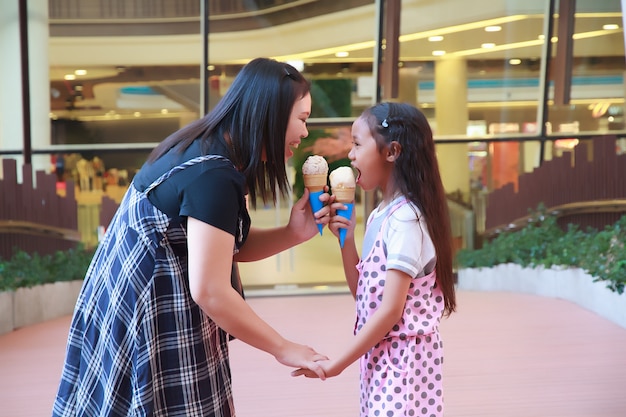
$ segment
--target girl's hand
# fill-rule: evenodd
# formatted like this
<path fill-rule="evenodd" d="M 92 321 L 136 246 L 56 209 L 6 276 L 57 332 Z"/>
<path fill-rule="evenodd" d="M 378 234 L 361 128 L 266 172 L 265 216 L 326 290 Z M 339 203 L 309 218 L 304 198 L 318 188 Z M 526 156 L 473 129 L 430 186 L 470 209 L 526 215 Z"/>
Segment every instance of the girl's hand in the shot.
<path fill-rule="evenodd" d="M 322 360 L 317 362 L 323 371 L 326 378 L 334 377 L 339 375 L 344 369 L 340 368 L 336 362 L 331 360 Z M 291 372 L 291 376 L 295 377 L 300 376 L 304 376 L 308 378 L 317 378 L 318 376 L 316 373 L 309 369 L 305 368 L 300 368 Z"/>
<path fill-rule="evenodd" d="M 322 193 L 319 198 L 324 205 L 319 211 L 312 213 L 311 205 L 309 203 L 309 191 L 305 187 L 303 196 L 296 202 L 292 208 L 289 221 L 286 228 L 297 237 L 298 241 L 303 242 L 308 240 L 315 236 L 319 231 L 316 224 L 328 225 L 330 218 L 330 208 L 329 204 L 334 201 L 334 196 L 329 195 L 326 188 L 326 192 Z"/>
<path fill-rule="evenodd" d="M 350 220 L 345 217 L 337 214 L 337 210 L 341 209 L 344 210 L 347 208 L 343 203 L 333 202 L 335 203 L 330 204 L 331 212 L 329 224 L 329 230 L 337 237 L 339 237 L 339 229 L 343 228 L 347 229 L 346 240 L 354 238 L 354 231 L 356 223 L 355 217 L 356 218 L 354 205 Z"/>

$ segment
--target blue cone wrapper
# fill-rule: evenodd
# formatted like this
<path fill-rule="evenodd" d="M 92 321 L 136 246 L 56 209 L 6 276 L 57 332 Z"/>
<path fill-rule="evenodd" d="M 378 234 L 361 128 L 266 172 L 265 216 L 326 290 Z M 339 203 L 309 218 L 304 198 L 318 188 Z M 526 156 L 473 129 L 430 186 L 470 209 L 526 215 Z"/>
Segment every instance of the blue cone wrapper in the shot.
<path fill-rule="evenodd" d="M 319 191 L 315 192 L 310 192 L 309 195 L 309 202 L 311 206 L 313 213 L 314 213 L 322 209 L 323 205 L 319 198 L 323 193 L 325 191 Z M 319 224 L 317 224 L 320 235 L 322 235 L 323 229 L 323 225 Z"/>
<path fill-rule="evenodd" d="M 351 219 L 351 217 L 353 210 L 353 203 L 342 203 L 348 208 L 346 209 L 341 209 L 336 211 L 337 215 L 340 215 L 348 219 Z M 347 229 L 343 228 L 342 227 L 339 231 L 340 235 L 340 244 L 341 248 L 343 248 L 347 231 Z"/>

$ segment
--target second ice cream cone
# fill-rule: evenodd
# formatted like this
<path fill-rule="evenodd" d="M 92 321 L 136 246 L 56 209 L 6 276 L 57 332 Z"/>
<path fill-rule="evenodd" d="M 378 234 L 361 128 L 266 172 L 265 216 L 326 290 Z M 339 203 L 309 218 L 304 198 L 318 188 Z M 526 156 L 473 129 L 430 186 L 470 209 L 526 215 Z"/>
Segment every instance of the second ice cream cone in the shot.
<path fill-rule="evenodd" d="M 351 219 L 354 206 L 353 207 L 353 203 L 347 203 L 343 202 L 347 209 L 338 209 L 337 211 L 337 215 L 339 215 L 348 218 L 346 219 Z M 347 229 L 345 228 L 341 228 L 340 227 L 339 232 L 340 245 L 342 249 L 344 246 L 345 240 L 347 233 Z"/>
<path fill-rule="evenodd" d="M 355 195 L 355 188 L 335 188 L 333 189 L 332 190 L 332 194 L 335 195 L 336 199 L 335 201 L 345 203 L 350 203 L 354 201 Z"/>

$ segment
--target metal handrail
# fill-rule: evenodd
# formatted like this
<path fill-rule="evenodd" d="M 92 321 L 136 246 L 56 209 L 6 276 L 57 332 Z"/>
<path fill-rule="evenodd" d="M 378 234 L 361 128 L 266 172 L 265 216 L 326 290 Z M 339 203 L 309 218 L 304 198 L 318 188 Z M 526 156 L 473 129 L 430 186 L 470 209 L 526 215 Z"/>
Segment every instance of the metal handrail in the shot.
<path fill-rule="evenodd" d="M 12 233 L 25 234 L 34 236 L 51 237 L 77 242 L 81 241 L 81 236 L 78 230 L 56 227 L 44 224 L 27 221 L 5 220 L 0 220 L 0 234 L 5 233 L 5 234 Z"/>
<path fill-rule="evenodd" d="M 626 213 L 626 199 L 612 199 L 610 200 L 600 200 L 576 202 L 559 205 L 545 210 L 545 215 L 555 216 L 557 219 L 560 218 L 578 214 L 605 213 Z M 520 230 L 529 224 L 535 222 L 541 218 L 536 214 L 532 214 L 515 220 L 510 223 L 496 226 L 486 230 L 483 234 L 483 238 L 492 238 L 501 233 L 506 232 L 510 232 Z"/>

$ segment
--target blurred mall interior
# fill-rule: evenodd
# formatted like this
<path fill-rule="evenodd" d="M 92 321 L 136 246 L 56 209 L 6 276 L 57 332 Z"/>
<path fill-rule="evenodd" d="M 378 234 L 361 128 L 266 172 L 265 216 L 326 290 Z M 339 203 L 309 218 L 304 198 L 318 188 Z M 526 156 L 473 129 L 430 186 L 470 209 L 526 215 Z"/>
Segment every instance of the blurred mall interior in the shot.
<path fill-rule="evenodd" d="M 76 185 L 82 240 L 91 246 L 97 244 L 98 212 L 103 195 L 118 200 L 151 149 L 167 135 L 211 110 L 242 65 L 260 55 L 295 64 L 313 83 L 313 113 L 309 123 L 310 134 L 291 161 L 294 193 L 276 205 L 250 212 L 258 226 L 285 223 L 291 205 L 301 192 L 300 166 L 309 153 L 323 154 L 333 167 L 348 164 L 346 157 L 351 144 L 350 124 L 363 109 L 380 100 L 408 101 L 425 112 L 434 130 L 440 165 L 449 198 L 455 236 L 461 247 L 473 247 L 476 234 L 484 230 L 485 197 L 492 191 L 517 181 L 519 175 L 531 171 L 553 158 L 571 154 L 576 147 L 591 146 L 594 138 L 615 135 L 615 153 L 626 153 L 624 134 L 625 62 L 623 0 L 376 0 L 132 0 L 109 2 L 90 0 L 4 0 L 0 20 L 0 158 L 10 158 L 57 175 L 59 194 L 69 179 Z M 335 285 L 343 280 L 339 255 L 334 238 L 327 233 L 264 262 L 242 266 L 244 283 L 275 288 Z M 377 195 L 360 195 L 358 217 L 366 216 Z M 310 264 L 318 265 L 312 275 Z"/>

